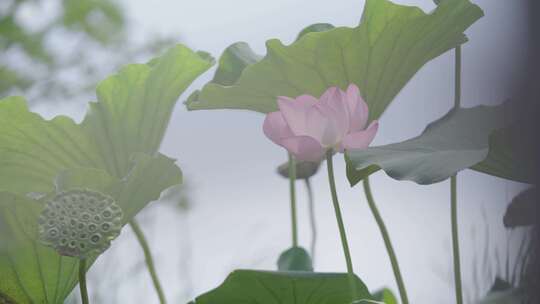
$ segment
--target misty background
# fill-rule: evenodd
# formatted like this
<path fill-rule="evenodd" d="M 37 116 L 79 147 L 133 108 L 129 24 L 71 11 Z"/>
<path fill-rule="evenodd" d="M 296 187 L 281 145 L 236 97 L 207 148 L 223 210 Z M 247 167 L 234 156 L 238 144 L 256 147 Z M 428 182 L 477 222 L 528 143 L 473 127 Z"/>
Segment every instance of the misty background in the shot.
<path fill-rule="evenodd" d="M 263 115 L 253 112 L 222 110 L 188 112 L 181 103 L 193 91 L 211 79 L 212 71 L 203 75 L 180 97 L 160 152 L 177 159 L 187 181 L 181 207 L 175 202 L 160 202 L 149 205 L 138 217 L 149 240 L 164 289 L 170 303 L 184 303 L 196 296 L 218 286 L 233 269 L 243 268 L 274 270 L 279 254 L 291 245 L 288 181 L 276 174 L 276 167 L 286 161 L 286 152 L 266 139 L 262 132 Z M 195 1 L 164 0 L 160 1 L 121 0 L 128 23 L 127 36 L 137 44 L 163 37 L 186 45 L 193 49 L 207 51 L 217 58 L 226 47 L 236 41 L 247 41 L 260 55 L 265 53 L 264 41 L 277 37 L 288 44 L 292 42 L 300 30 L 313 23 L 326 22 L 339 26 L 356 26 L 361 18 L 364 1 L 353 0 Z M 411 303 L 454 303 L 450 225 L 450 181 L 427 186 L 395 181 L 379 171 L 371 179 L 375 200 L 387 225 L 399 260 Z M 471 303 L 486 293 L 496 276 L 506 276 L 506 260 L 513 267 L 517 249 L 523 236 L 523 230 L 509 231 L 503 227 L 502 218 L 508 202 L 525 186 L 467 170 L 458 175 L 458 201 L 463 275 L 465 298 Z M 470 41 L 463 46 L 462 103 L 464 107 L 486 104 L 496 104 L 512 98 L 527 66 L 528 13 L 526 1 L 476 0 L 486 14 L 466 32 Z M 373 145 L 386 144 L 404 140 L 420 134 L 427 124 L 445 114 L 453 105 L 454 75 L 454 56 L 451 50 L 425 65 L 400 93 L 381 118 L 379 131 Z M 345 176 L 344 160 L 338 156 L 335 163 L 338 190 L 356 273 L 371 290 L 389 286 L 397 295 L 397 288 L 383 242 L 360 186 L 350 188 Z M 126 226 L 121 236 L 90 271 L 89 291 L 96 303 L 158 303 L 157 299 L 138 244 L 130 228 Z M 319 236 L 314 269 L 321 272 L 346 272 L 324 166 L 313 179 Z M 32 108 L 46 117 L 65 114 L 80 120 L 86 111 L 86 102 L 96 98 L 91 93 L 63 99 L 33 98 Z M 306 193 L 302 183 L 298 182 L 299 241 L 305 248 L 309 248 L 310 238 Z M 33 25 L 54 14 L 60 8 L 45 1 L 35 4 L 22 12 L 20 17 Z M 117 69 L 120 62 L 111 63 L 107 58 L 112 55 L 103 51 L 92 58 L 102 79 Z M 69 52 L 77 51 L 77 44 L 69 39 L 48 42 L 55 48 Z M 419 6 L 426 12 L 436 8 L 431 0 L 393 1 L 397 3 Z M 134 61 L 145 62 L 150 58 L 146 53 L 132 57 Z M 77 77 L 67 75 L 68 80 L 78 82 Z"/>

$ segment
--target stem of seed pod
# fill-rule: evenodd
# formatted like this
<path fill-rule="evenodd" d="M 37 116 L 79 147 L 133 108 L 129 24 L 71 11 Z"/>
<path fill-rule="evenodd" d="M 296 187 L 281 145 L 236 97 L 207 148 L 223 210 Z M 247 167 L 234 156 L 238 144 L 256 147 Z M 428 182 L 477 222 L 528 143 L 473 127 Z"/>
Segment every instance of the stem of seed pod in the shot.
<path fill-rule="evenodd" d="M 296 162 L 294 156 L 290 153 L 288 154 L 289 162 L 289 171 L 290 201 L 291 213 L 292 235 L 292 247 L 298 247 L 298 242 L 297 221 L 296 198 L 295 184 L 296 180 Z"/>
<path fill-rule="evenodd" d="M 80 259 L 79 262 L 79 282 L 81 298 L 83 304 L 89 304 L 89 300 L 86 281 L 86 274 L 87 268 L 86 263 L 86 259 Z"/>
<path fill-rule="evenodd" d="M 352 300 L 353 302 L 358 299 L 359 295 L 359 291 L 357 290 L 356 279 L 354 273 L 350 251 L 348 243 L 344 224 L 338 200 L 335 182 L 333 164 L 333 157 L 332 150 L 329 150 L 326 156 L 328 173 L 329 183 L 336 218 L 338 225 L 341 240 L 346 263 L 350 288 L 352 295 Z"/>
<path fill-rule="evenodd" d="M 166 299 L 157 274 L 154 264 L 152 255 L 147 241 L 142 231 L 137 222 L 134 219 L 129 222 L 143 250 L 147 267 L 152 279 L 153 283 L 161 304 L 166 304 Z"/>

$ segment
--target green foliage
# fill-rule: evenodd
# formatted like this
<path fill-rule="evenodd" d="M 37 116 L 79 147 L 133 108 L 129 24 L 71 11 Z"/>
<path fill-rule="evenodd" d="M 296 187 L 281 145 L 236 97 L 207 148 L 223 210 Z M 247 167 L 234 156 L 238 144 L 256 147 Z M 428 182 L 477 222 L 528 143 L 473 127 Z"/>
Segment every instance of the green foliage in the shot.
<path fill-rule="evenodd" d="M 52 56 L 47 50 L 44 44 L 44 38 L 45 34 L 42 32 L 30 32 L 17 22 L 15 15 L 18 9 L 14 8 L 8 15 L 0 16 L 0 50 L 5 50 L 11 47 L 16 46 L 20 47 L 24 52 L 25 54 L 41 63 L 51 64 L 53 60 Z"/>
<path fill-rule="evenodd" d="M 196 298 L 192 304 L 227 304 L 250 303 L 266 304 L 285 303 L 310 304 L 314 303 L 325 304 L 346 304 L 350 302 L 351 294 L 349 287 L 347 274 L 296 272 L 274 272 L 243 270 L 237 270 L 230 274 L 223 284 L 217 288 Z M 361 280 L 357 278 L 356 282 L 361 298 L 371 299 L 371 295 Z"/>
<path fill-rule="evenodd" d="M 107 0 L 63 0 L 63 13 L 61 19 L 63 25 L 70 30 L 82 31 L 92 38 L 105 44 L 110 42 L 120 34 L 122 33 L 125 21 L 121 8 L 114 2 Z"/>
<path fill-rule="evenodd" d="M 7 6 L 6 10 L 0 14 L 0 51 L 14 50 L 18 53 L 26 57 L 35 65 L 31 70 L 47 68 L 46 74 L 48 83 L 47 89 L 56 88 L 58 92 L 68 89 L 55 81 L 53 75 L 62 70 L 63 58 L 58 57 L 45 43 L 47 38 L 59 29 L 67 30 L 67 34 L 75 32 L 86 34 L 85 42 L 97 42 L 102 48 L 106 48 L 114 41 L 122 40 L 122 35 L 125 23 L 121 8 L 111 0 L 56 0 L 62 9 L 60 15 L 38 29 L 28 29 L 26 25 L 17 18 L 18 12 L 27 6 L 37 5 L 33 0 L 16 0 Z M 2 74 L 3 83 L 0 87 L 0 96 L 14 88 L 25 89 L 34 83 L 42 80 L 34 74 L 30 74 L 26 71 L 10 66 L 10 62 L 1 60 L 0 65 L 1 69 L 12 70 L 10 82 L 4 82 L 7 75 Z M 84 64 L 83 56 L 79 53 L 76 62 L 69 64 L 68 69 Z"/>
<path fill-rule="evenodd" d="M 312 259 L 309 254 L 304 248 L 300 247 L 292 247 L 281 254 L 278 260 L 278 271 L 306 271 L 310 272 L 313 271 Z"/>
<path fill-rule="evenodd" d="M 9 90 L 12 88 L 27 89 L 32 83 L 32 81 L 19 74 L 18 72 L 5 66 L 0 65 L 0 78 L 3 82 L 0 82 L 0 92 L 4 92 Z"/>
<path fill-rule="evenodd" d="M 467 109 L 461 108 L 452 110 L 444 116 L 429 125 L 420 136 L 402 142 L 350 152 L 346 153 L 348 180 L 354 185 L 377 170 L 382 169 L 392 178 L 400 180 L 410 180 L 420 184 L 430 184 L 442 181 L 453 175 L 459 171 L 470 167 L 484 160 L 488 154 L 489 146 L 489 137 L 492 132 L 504 125 L 503 117 L 507 109 L 507 104 L 496 106 L 479 106 Z"/>
<path fill-rule="evenodd" d="M 37 243 L 36 226 L 44 202 L 31 199 L 53 197 L 56 192 L 72 189 L 87 188 L 107 194 L 114 198 L 124 213 L 122 224 L 126 224 L 148 203 L 159 198 L 162 191 L 181 182 L 182 175 L 174 160 L 157 153 L 170 116 L 177 98 L 192 81 L 212 65 L 212 60 L 207 56 L 203 57 L 183 46 L 179 45 L 153 61 L 152 65 L 132 65 L 122 69 L 120 73 L 102 82 L 98 88 L 99 101 L 92 104 L 90 111 L 82 124 L 77 124 L 68 117 L 60 116 L 48 121 L 30 112 L 23 98 L 13 97 L 0 100 L 0 185 L 1 226 L 0 245 L 0 294 L 19 303 L 62 303 L 77 282 L 75 260 L 58 256 L 54 251 Z"/>
<path fill-rule="evenodd" d="M 394 4 L 386 0 L 367 0 L 361 23 L 357 28 L 340 27 L 321 32 L 310 32 L 288 47 L 275 39 L 267 41 L 267 54 L 262 60 L 245 68 L 234 84 L 213 81 L 204 86 L 202 90 L 194 92 L 185 103 L 190 110 L 207 109 L 244 109 L 266 113 L 277 110 L 276 97 L 281 95 L 293 97 L 303 94 L 318 96 L 330 86 L 338 86 L 343 89 L 350 83 L 357 84 L 370 108 L 370 119 L 378 119 L 395 96 L 414 74 L 429 60 L 466 41 L 463 31 L 482 16 L 482 11 L 475 5 L 466 0 L 449 1 L 442 4 L 431 14 L 426 14 L 417 8 Z"/>
<path fill-rule="evenodd" d="M 0 97 L 24 91 L 30 103 L 49 101 L 56 101 L 84 102 L 83 96 L 90 95 L 97 82 L 107 73 L 119 66 L 142 57 L 154 56 L 162 52 L 164 48 L 172 46 L 174 41 L 170 38 L 156 37 L 144 42 L 134 41 L 127 36 L 125 30 L 129 25 L 129 18 L 124 14 L 125 10 L 119 2 L 114 0 L 49 0 L 50 4 L 60 10 L 56 16 L 41 15 L 37 16 L 39 27 L 31 27 L 23 19 L 19 18 L 20 12 L 27 9 L 40 10 L 43 1 L 27 0 L 14 0 L 5 5 L 0 13 L 0 51 L 7 56 L 0 57 Z M 51 41 L 71 41 L 76 40 L 77 44 L 67 49 L 59 50 L 51 45 Z M 14 58 L 24 58 L 25 65 L 21 66 Z M 74 81 L 65 81 L 67 72 Z"/>

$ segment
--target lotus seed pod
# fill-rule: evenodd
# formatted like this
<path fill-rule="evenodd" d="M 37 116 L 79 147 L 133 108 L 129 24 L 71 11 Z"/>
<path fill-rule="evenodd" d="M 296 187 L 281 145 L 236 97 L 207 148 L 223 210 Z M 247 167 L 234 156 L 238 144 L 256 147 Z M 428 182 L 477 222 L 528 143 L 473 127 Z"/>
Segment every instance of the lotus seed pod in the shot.
<path fill-rule="evenodd" d="M 61 255 L 75 257 L 83 259 L 93 254 L 100 254 L 110 246 L 110 242 L 118 236 L 122 227 L 122 220 L 123 214 L 121 209 L 111 197 L 95 191 L 75 189 L 60 193 L 47 202 L 39 218 L 39 231 L 40 241 L 45 245 L 53 248 Z"/>

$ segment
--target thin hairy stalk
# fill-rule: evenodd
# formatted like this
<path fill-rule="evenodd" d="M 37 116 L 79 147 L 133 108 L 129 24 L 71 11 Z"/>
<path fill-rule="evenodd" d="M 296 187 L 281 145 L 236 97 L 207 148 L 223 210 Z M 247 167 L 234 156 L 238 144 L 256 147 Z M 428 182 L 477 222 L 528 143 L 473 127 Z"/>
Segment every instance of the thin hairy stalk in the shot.
<path fill-rule="evenodd" d="M 89 304 L 89 300 L 86 281 L 86 273 L 87 269 L 86 264 L 86 259 L 80 259 L 79 262 L 79 283 L 81 298 L 83 304 Z"/>
<path fill-rule="evenodd" d="M 290 197 L 291 216 L 292 232 L 292 243 L 293 247 L 298 247 L 297 219 L 296 196 L 295 184 L 296 178 L 296 162 L 293 155 L 289 153 L 288 155 L 289 159 L 289 175 Z"/>
<path fill-rule="evenodd" d="M 402 304 L 407 304 L 409 303 L 404 282 L 401 273 L 399 265 L 388 231 L 380 213 L 375 203 L 372 193 L 368 176 L 363 180 L 363 184 L 367 201 L 369 206 L 378 226 L 383 239 L 389 257 L 396 281 L 399 291 Z"/>
<path fill-rule="evenodd" d="M 461 105 L 461 52 L 461 46 L 459 46 L 455 48 L 455 82 L 454 103 L 454 107 L 458 109 Z"/>
<path fill-rule="evenodd" d="M 463 298 L 461 274 L 459 240 L 458 230 L 457 209 L 457 175 L 451 176 L 451 225 L 453 249 L 454 271 L 454 275 L 456 299 L 457 304 L 463 304 Z M 454 105 L 455 110 L 461 106 L 461 46 L 455 47 L 455 82 Z"/>
<path fill-rule="evenodd" d="M 133 218 L 130 222 L 130 225 L 136 236 L 143 250 L 147 267 L 154 285 L 155 289 L 157 293 L 161 304 L 165 304 L 166 302 L 165 296 L 158 277 L 154 264 L 152 255 L 147 241 L 140 227 L 136 221 Z"/>
<path fill-rule="evenodd" d="M 305 184 L 307 192 L 308 198 L 308 202 L 309 216 L 312 235 L 310 247 L 310 251 L 312 259 L 312 263 L 315 264 L 316 243 L 317 241 L 317 229 L 315 212 L 314 199 L 313 191 L 310 180 L 308 177 L 306 180 L 305 178 Z"/>
<path fill-rule="evenodd" d="M 330 190 L 331 190 L 331 194 L 337 222 L 339 230 L 341 240 L 346 263 L 350 287 L 352 294 L 352 301 L 357 300 L 359 295 L 355 281 L 355 277 L 352 262 L 350 251 L 348 243 L 344 224 L 338 200 L 335 182 L 333 164 L 333 155 L 331 150 L 329 150 L 326 157 Z"/>
<path fill-rule="evenodd" d="M 460 254 L 459 243 L 458 226 L 457 213 L 457 181 L 456 176 L 451 176 L 451 221 L 453 250 L 454 270 L 455 291 L 456 295 L 456 304 L 463 304 L 462 284 L 461 277 Z"/>

